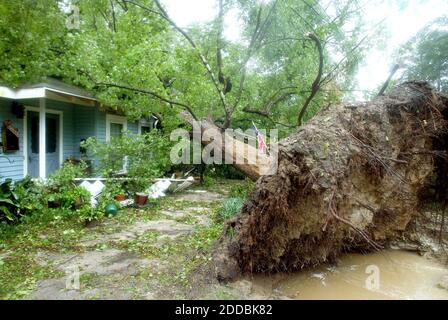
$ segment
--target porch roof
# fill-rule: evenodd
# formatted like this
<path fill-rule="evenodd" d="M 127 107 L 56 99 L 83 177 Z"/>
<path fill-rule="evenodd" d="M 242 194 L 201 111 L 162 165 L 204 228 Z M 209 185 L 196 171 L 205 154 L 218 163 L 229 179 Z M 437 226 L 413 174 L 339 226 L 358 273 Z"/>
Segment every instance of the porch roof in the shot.
<path fill-rule="evenodd" d="M 35 84 L 21 86 L 15 89 L 6 86 L 0 85 L 0 97 L 17 100 L 26 99 L 45 98 L 77 104 L 91 106 L 98 106 L 99 102 L 92 94 L 85 90 L 75 86 L 70 85 L 58 80 L 48 78 L 42 82 Z"/>

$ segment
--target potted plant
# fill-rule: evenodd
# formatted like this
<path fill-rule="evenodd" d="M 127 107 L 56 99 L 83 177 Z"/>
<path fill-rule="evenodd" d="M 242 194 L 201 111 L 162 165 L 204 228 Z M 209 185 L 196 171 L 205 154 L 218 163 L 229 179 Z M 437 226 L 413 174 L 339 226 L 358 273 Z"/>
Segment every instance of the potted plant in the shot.
<path fill-rule="evenodd" d="M 143 206 L 147 203 L 149 195 L 146 193 L 141 191 L 143 190 L 147 187 L 148 183 L 147 184 L 147 179 L 138 177 L 140 178 L 135 178 L 130 182 L 128 186 L 131 193 L 134 194 L 134 200 L 135 204 L 139 206 Z"/>
<path fill-rule="evenodd" d="M 120 202 L 126 200 L 126 195 L 123 193 L 118 193 L 120 194 L 116 194 L 114 197 L 114 199 Z"/>
<path fill-rule="evenodd" d="M 112 183 L 110 183 L 108 187 L 110 195 L 112 195 L 116 201 L 122 201 L 126 200 L 125 190 L 121 184 L 122 183 L 114 182 Z"/>
<path fill-rule="evenodd" d="M 148 200 L 148 194 L 140 192 L 138 192 L 135 194 L 135 198 L 134 200 L 136 205 L 141 206 L 147 205 L 146 204 Z"/>

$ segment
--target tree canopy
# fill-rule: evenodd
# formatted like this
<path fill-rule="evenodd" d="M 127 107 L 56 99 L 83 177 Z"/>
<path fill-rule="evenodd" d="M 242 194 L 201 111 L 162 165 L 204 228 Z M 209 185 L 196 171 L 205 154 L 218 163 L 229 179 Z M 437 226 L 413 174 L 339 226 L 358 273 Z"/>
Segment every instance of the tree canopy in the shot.
<path fill-rule="evenodd" d="M 444 16 L 433 21 L 426 26 L 420 31 L 399 50 L 399 58 L 402 62 L 402 65 L 405 69 L 404 78 L 409 80 L 416 79 L 429 81 L 440 91 L 448 91 L 448 16 Z"/>
<path fill-rule="evenodd" d="M 224 128 L 230 126 L 249 127 L 252 120 L 266 127 L 277 127 L 286 133 L 311 116 L 323 105 L 340 101 L 345 90 L 350 90 L 358 63 L 368 42 L 361 20 L 356 13 L 361 9 L 357 0 L 334 0 L 326 8 L 318 0 L 304 0 L 300 1 L 216 0 L 217 17 L 208 23 L 194 25 L 185 30 L 176 25 L 159 0 L 24 0 L 1 2 L 0 7 L 0 30 L 4 37 L 0 44 L 0 82 L 15 86 L 47 76 L 58 78 L 93 91 L 104 104 L 123 109 L 131 119 L 154 112 L 164 118 L 166 124 L 178 125 L 178 112 L 185 109 L 198 118 L 208 117 Z M 235 42 L 224 38 L 224 20 L 231 9 L 239 13 L 241 24 L 241 38 Z M 72 4 L 78 7 L 80 15 L 79 29 L 67 28 L 66 21 L 73 13 L 69 9 Z"/>

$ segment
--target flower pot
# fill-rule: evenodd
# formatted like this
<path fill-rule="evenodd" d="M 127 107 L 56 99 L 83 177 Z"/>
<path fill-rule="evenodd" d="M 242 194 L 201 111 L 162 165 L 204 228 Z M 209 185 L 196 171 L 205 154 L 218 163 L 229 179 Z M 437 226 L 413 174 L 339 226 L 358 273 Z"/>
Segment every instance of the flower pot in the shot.
<path fill-rule="evenodd" d="M 126 198 L 124 194 L 119 194 L 114 197 L 115 199 L 116 200 L 120 202 L 126 200 Z"/>
<path fill-rule="evenodd" d="M 147 202 L 148 198 L 148 194 L 142 193 L 136 193 L 135 196 L 135 204 L 140 206 L 144 206 Z"/>

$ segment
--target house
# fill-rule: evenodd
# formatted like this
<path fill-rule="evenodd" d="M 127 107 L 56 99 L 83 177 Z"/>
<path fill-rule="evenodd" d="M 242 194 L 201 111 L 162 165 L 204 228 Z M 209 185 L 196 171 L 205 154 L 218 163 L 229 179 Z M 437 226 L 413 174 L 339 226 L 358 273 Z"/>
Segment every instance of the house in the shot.
<path fill-rule="evenodd" d="M 151 130 L 154 122 L 143 120 L 132 122 L 111 109 L 101 107 L 99 102 L 89 93 L 79 88 L 49 78 L 42 83 L 13 89 L 0 85 L 0 126 L 2 134 L 0 150 L 0 179 L 10 178 L 16 181 L 27 176 L 45 178 L 60 167 L 67 158 L 81 158 L 80 143 L 92 135 L 100 141 L 107 142 L 111 137 L 116 136 L 127 130 L 136 134 Z"/>

